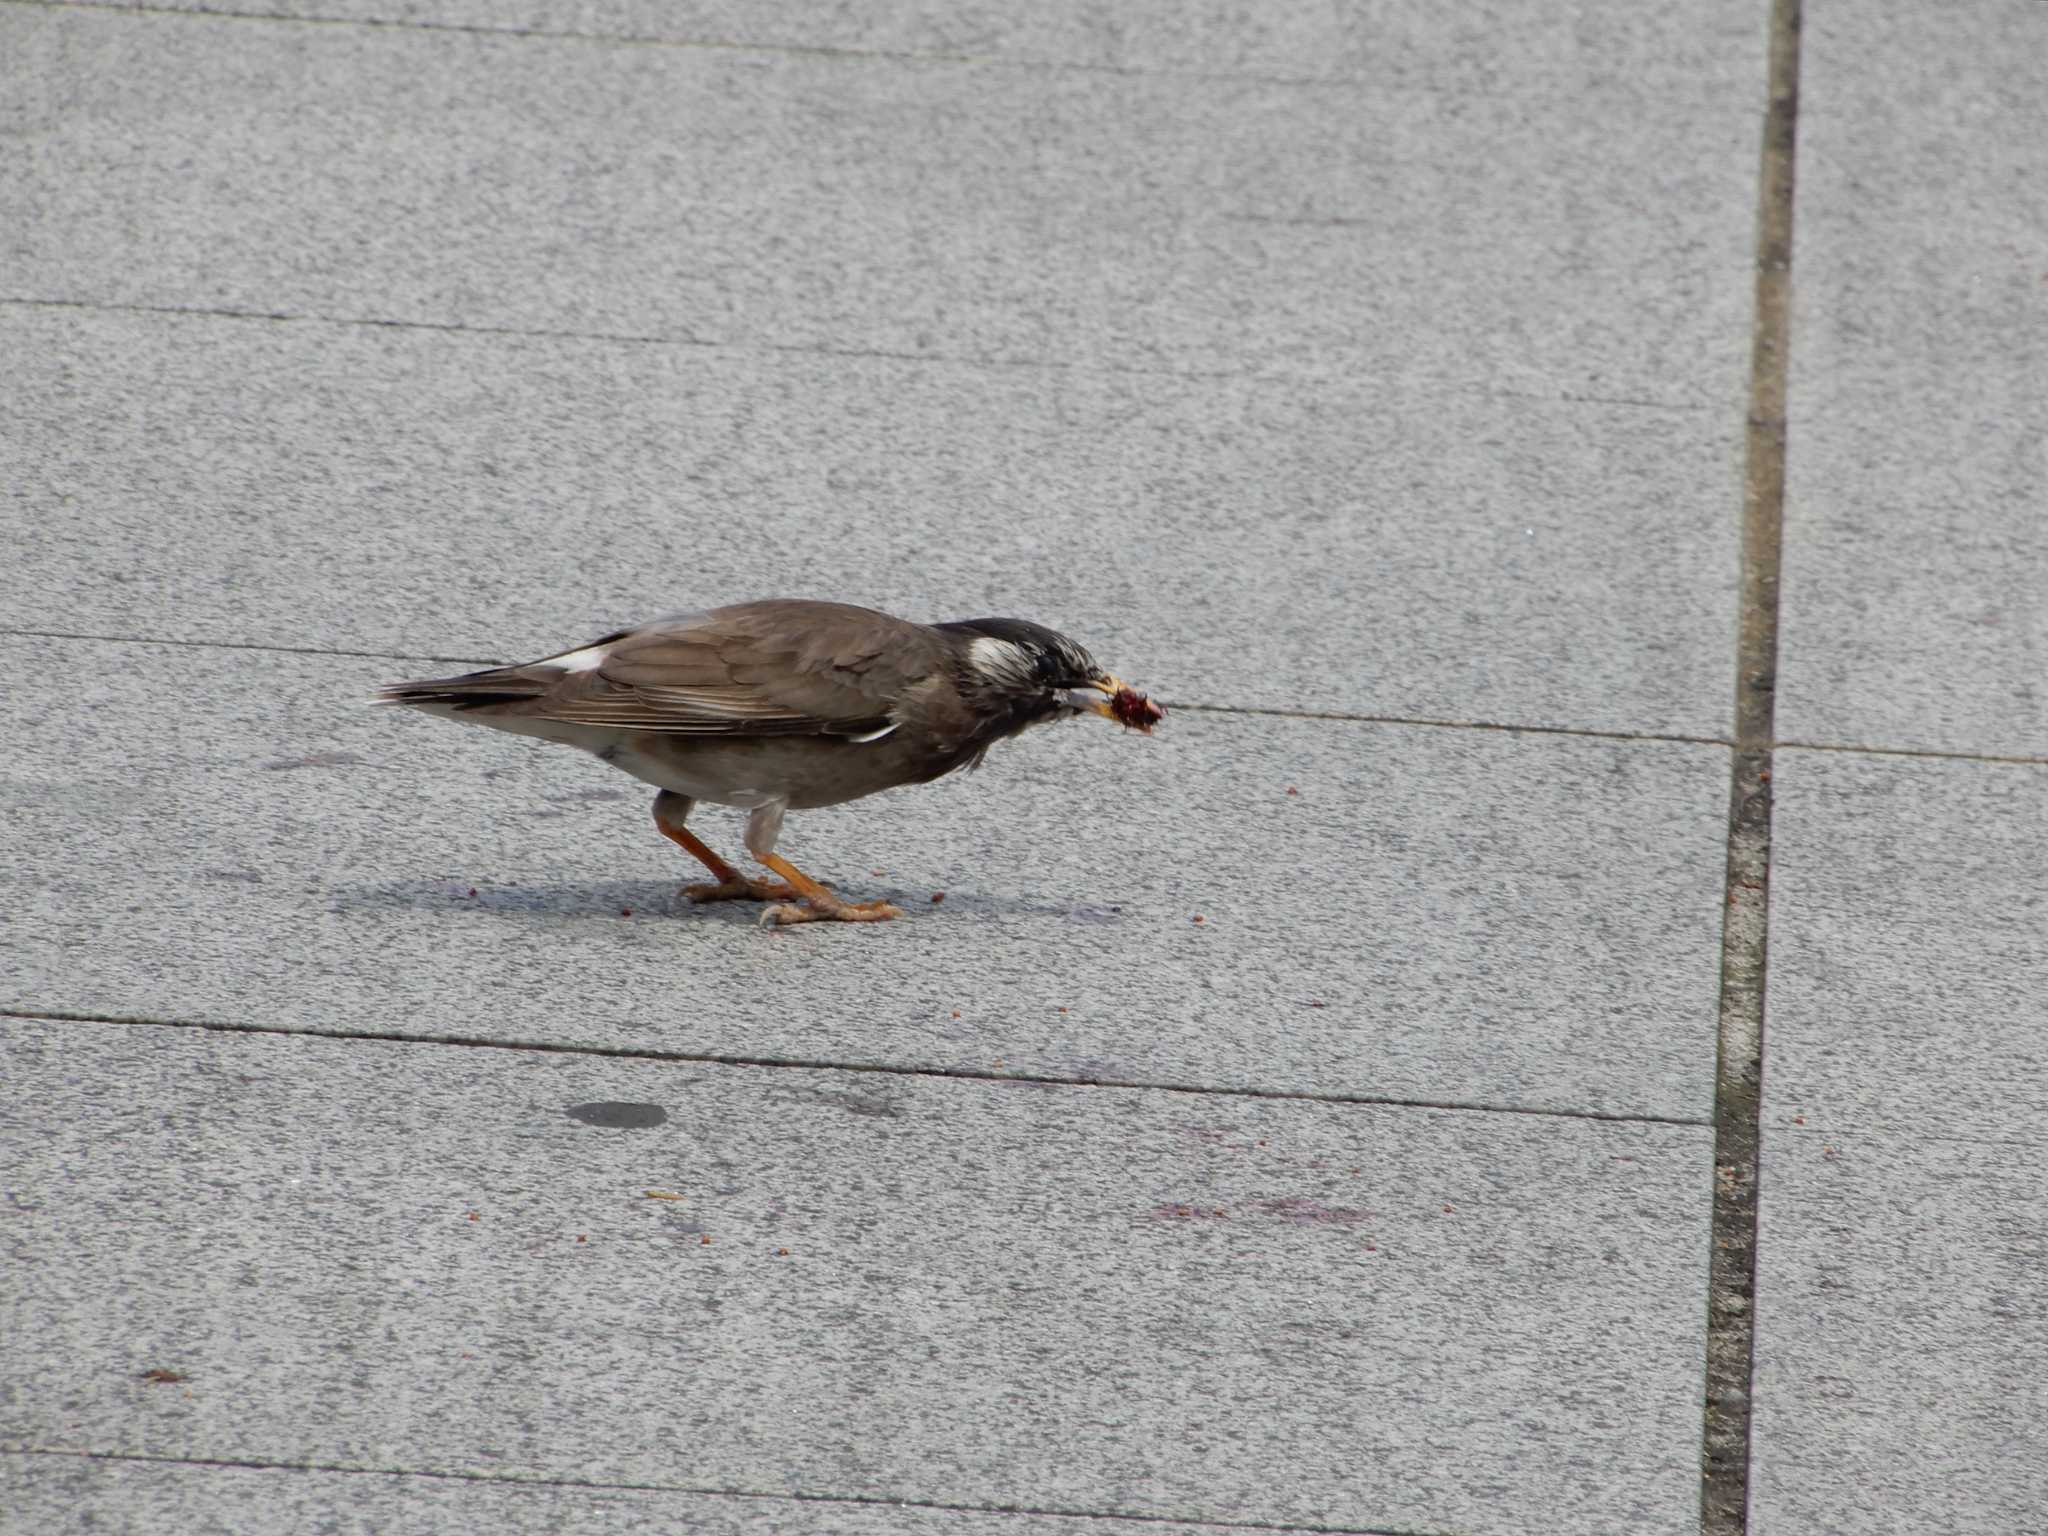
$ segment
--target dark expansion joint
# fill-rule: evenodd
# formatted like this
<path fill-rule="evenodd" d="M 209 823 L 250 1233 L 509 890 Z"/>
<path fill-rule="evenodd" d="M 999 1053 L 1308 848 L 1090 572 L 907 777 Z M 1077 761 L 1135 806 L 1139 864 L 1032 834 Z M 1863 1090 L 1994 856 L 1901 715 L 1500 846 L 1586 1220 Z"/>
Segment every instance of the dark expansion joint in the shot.
<path fill-rule="evenodd" d="M 1703 1536 L 1743 1536 L 1747 1532 L 1763 1030 L 1766 986 L 1779 593 L 1787 441 L 1786 400 L 1801 0 L 1774 0 L 1770 11 L 1769 84 L 1759 179 L 1752 360 L 1749 387 L 1733 762 L 1728 830 L 1715 1113 L 1715 1158 L 1703 1424 L 1701 1527 Z"/>

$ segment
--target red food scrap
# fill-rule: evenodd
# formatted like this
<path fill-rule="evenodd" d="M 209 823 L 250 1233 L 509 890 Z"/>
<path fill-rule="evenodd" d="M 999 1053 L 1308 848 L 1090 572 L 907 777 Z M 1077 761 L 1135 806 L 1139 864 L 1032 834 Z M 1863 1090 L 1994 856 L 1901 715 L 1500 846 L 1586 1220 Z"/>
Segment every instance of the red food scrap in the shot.
<path fill-rule="evenodd" d="M 1118 690 L 1111 698 L 1110 705 L 1112 716 L 1125 727 L 1147 733 L 1164 717 L 1165 710 L 1146 696 L 1127 686 Z"/>

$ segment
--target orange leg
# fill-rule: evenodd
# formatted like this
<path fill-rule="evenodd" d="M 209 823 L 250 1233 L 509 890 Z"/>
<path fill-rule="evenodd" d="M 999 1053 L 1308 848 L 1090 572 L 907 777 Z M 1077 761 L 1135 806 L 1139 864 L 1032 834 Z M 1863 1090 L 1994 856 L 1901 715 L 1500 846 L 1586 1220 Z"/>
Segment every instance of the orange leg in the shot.
<path fill-rule="evenodd" d="M 818 921 L 876 922 L 901 916 L 901 910 L 885 901 L 850 903 L 841 901 L 822 885 L 806 876 L 787 860 L 772 852 L 759 855 L 761 862 L 784 878 L 801 901 L 800 905 L 781 904 L 768 907 L 762 913 L 761 922 L 782 925 Z"/>
<path fill-rule="evenodd" d="M 683 894 L 694 903 L 728 900 L 787 901 L 806 894 L 793 884 L 757 879 L 744 875 L 726 862 L 685 827 L 671 824 L 656 816 L 657 829 L 704 865 L 716 879 L 716 884 L 694 884 L 683 887 Z"/>

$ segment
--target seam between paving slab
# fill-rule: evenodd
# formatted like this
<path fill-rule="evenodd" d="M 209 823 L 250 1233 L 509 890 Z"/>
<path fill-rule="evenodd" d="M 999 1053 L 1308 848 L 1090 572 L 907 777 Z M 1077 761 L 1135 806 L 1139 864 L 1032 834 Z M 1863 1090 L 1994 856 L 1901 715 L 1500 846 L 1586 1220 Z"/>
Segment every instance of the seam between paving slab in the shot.
<path fill-rule="evenodd" d="M 934 352 L 905 352 L 882 348 L 699 337 L 688 333 L 638 333 L 366 316 L 341 316 L 299 311 L 268 311 L 231 307 L 54 298 L 12 294 L 0 296 L 0 307 L 233 320 L 664 347 L 698 348 L 741 353 L 867 359 L 949 367 L 1021 370 L 1107 376 L 1121 375 L 1291 386 L 1355 383 L 1397 384 L 1413 393 L 1414 382 L 1396 373 L 1299 373 L 1275 366 L 1245 370 L 1174 369 L 1131 363 L 1085 363 L 1047 357 L 983 357 Z M 1698 414 L 1713 410 L 1709 404 L 1561 391 L 1551 393 L 1506 389 L 1484 389 L 1451 381 L 1431 380 L 1439 393 L 1486 399 L 1509 399 L 1551 404 L 1582 404 Z M 41 3 L 45 0 L 0 0 L 0 5 Z"/>
<path fill-rule="evenodd" d="M 464 1036 L 448 1033 L 357 1030 L 0 1006 L 0 1019 L 190 1030 L 221 1033 L 380 1042 L 411 1046 L 532 1052 L 672 1064 L 716 1065 L 735 1068 L 812 1070 L 954 1081 L 1136 1091 L 1271 1101 L 1391 1108 L 1443 1113 L 1502 1115 L 1621 1124 L 1703 1128 L 1711 1122 L 1700 1118 L 1452 1100 L 1441 1101 L 1242 1086 L 1193 1084 L 1149 1080 L 1072 1077 L 938 1066 L 688 1052 L 543 1041 Z"/>
<path fill-rule="evenodd" d="M 1159 702 L 1172 711 L 1413 727 L 1556 736 L 1627 742 L 1728 747 L 1734 744 L 1728 738 L 1671 733 L 1639 732 L 1500 721 L 1466 720 L 1262 706 L 1196 703 L 1164 698 Z M 504 664 L 500 658 L 426 654 L 316 646 L 291 646 L 262 642 L 235 642 L 154 636 L 0 627 L 0 638 L 62 639 L 121 645 L 154 645 L 457 665 L 481 668 Z"/>
<path fill-rule="evenodd" d="M 1318 1536 L 1451 1536 L 1419 1528 L 1360 1527 L 1294 1522 L 1232 1521 L 1196 1516 L 1065 1509 L 1017 1505 L 958 1503 L 904 1498 L 704 1487 L 675 1484 L 612 1482 L 536 1477 L 512 1477 L 480 1473 L 231 1458 L 180 1457 L 143 1453 L 26 1446 L 0 1448 L 0 1454 L 48 1456 L 88 1460 L 238 1470 L 418 1478 L 513 1487 L 540 1487 L 603 1492 L 632 1492 L 884 1508 L 910 1508 L 936 1511 L 1137 1524 L 1195 1526 L 1207 1529 L 1314 1533 Z"/>
<path fill-rule="evenodd" d="M 1743 522 L 1740 616 L 1715 1101 L 1715 1169 L 1705 1350 L 1700 1521 L 1702 1536 L 1744 1536 L 1749 1524 L 1761 1071 L 1767 966 L 1773 748 L 1787 437 L 1786 410 L 1801 0 L 1772 0 L 1769 22 L 1769 80 L 1759 172 L 1755 288 Z"/>
<path fill-rule="evenodd" d="M 1678 733 L 1636 732 L 1522 722 L 1395 715 L 1285 707 L 1199 703 L 1163 698 L 1161 702 L 1174 711 L 1240 716 L 1254 716 L 1435 729 L 1463 730 L 1657 744 L 1735 747 L 1739 742 L 1723 737 Z M 125 645 L 150 645 L 485 667 L 500 665 L 503 658 L 188 638 L 0 626 L 0 638 L 54 639 Z M 1841 754 L 1919 758 L 2026 766 L 2048 766 L 2048 756 L 1996 754 L 1955 749 L 1897 747 L 1862 743 L 1834 743 L 1766 737 L 1760 743 L 1769 750 L 1791 749 Z M 1754 748 L 1759 739 L 1746 737 L 1739 744 Z"/>
<path fill-rule="evenodd" d="M 1137 364 L 1098 365 L 1042 358 L 998 358 L 796 343 L 753 342 L 704 338 L 684 332 L 643 333 L 363 316 L 340 316 L 298 311 L 270 311 L 245 308 L 70 299 L 9 295 L 0 297 L 0 305 L 19 308 L 42 308 L 369 328 L 454 334 L 859 358 L 956 366 L 1171 377 L 1198 380 L 1279 378 L 1292 383 L 1292 377 L 1233 371 L 1150 368 Z M 41 3 L 45 0 L 0 0 L 0 4 Z M 74 8 L 60 2 L 57 9 Z"/>
<path fill-rule="evenodd" d="M 1156 68 L 1104 62 L 928 50 L 872 48 L 843 45 L 671 37 L 459 22 L 444 19 L 290 14 L 219 7 L 97 3 L 93 0 L 0 0 L 5 5 L 112 14 L 237 21 L 302 26 L 405 31 L 564 42 L 616 47 L 652 47 L 688 51 L 733 52 L 857 61 L 984 67 L 1034 73 L 1075 73 L 1127 78 L 1463 97 L 1556 94 L 1576 89 L 1569 78 L 1536 74 L 1519 93 L 1440 83 L 1413 75 L 1310 75 L 1263 71 Z"/>

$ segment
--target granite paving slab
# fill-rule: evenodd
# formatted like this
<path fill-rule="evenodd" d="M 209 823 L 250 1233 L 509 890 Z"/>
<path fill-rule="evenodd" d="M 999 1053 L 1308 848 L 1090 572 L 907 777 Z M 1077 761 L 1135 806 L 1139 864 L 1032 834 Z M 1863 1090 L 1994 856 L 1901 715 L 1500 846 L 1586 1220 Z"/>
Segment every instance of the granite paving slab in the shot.
<path fill-rule="evenodd" d="M 1620 405 L 1471 396 L 1450 404 L 1372 382 L 1193 380 L 205 317 L 146 316 L 0 307 L 0 435 L 15 458 L 16 540 L 0 571 L 1 627 L 516 660 L 662 613 L 765 595 L 833 596 L 927 619 L 1014 612 L 1070 629 L 1152 692 L 1187 702 L 1718 736 L 1727 732 L 1736 561 L 1729 507 L 1739 495 L 1739 414 L 1722 421 Z"/>
<path fill-rule="evenodd" d="M 0 169 L 0 199 L 23 214 L 9 234 L 7 297 L 381 320 L 1186 373 L 1363 374 L 1436 385 L 1627 398 L 1739 417 L 1746 360 L 1756 100 L 1750 91 L 1639 97 L 1622 133 L 1615 108 L 1570 91 L 1534 96 L 1072 71 L 836 53 L 621 45 L 618 41 L 12 5 L 0 10 L 0 52 L 20 73 L 6 124 L 25 150 Z M 1725 45 L 1739 73 L 1757 59 L 1762 29 Z"/>
<path fill-rule="evenodd" d="M 1755 1532 L 2041 1532 L 2048 1499 L 2048 1322 L 2038 1281 L 2048 1228 L 2041 1188 L 2048 1124 L 2041 975 L 2048 961 L 2047 766 L 1782 750 L 1776 754 L 1770 979 L 1765 1044 L 1752 1503 Z"/>
<path fill-rule="evenodd" d="M 2048 1529 L 2048 1317 L 2040 1278 L 2048 1252 L 2048 1156 L 2040 1120 L 1988 1131 L 1966 1110 L 1962 1132 L 1778 1125 L 1766 1133 L 1760 1230 L 1751 1531 L 1762 1536 L 1838 1531 L 1864 1536 L 1935 1536 L 1992 1531 L 2035 1536 Z"/>
<path fill-rule="evenodd" d="M 1908 1136 L 2011 1136 L 2048 1141 L 2048 1001 L 2039 982 L 2048 964 L 2048 766 L 1780 750 L 1776 758 L 1765 1122 L 1782 1130 L 1796 1115 L 1824 1130 L 1884 1128 Z"/>
<path fill-rule="evenodd" d="M 1162 1516 L 1428 1531 L 1691 1533 L 1697 1518 L 1697 1424 L 1711 1132 L 1703 1127 L 692 1063 L 169 1027 L 5 1019 L 9 1371 L 0 1380 L 0 1444 L 41 1449 Z"/>
<path fill-rule="evenodd" d="M 1420 6 L 1262 7 L 1127 0 L 1112 8 L 1084 0 L 1047 0 L 1021 7 L 990 0 L 801 0 L 765 7 L 734 0 L 234 0 L 148 0 L 145 7 L 612 37 L 623 40 L 941 55 L 1102 70 L 1251 74 L 1296 81 L 1358 80 L 1385 88 L 1496 93 L 1519 91 L 1637 93 L 1650 88 L 1689 105 L 1752 88 L 1761 70 L 1762 23 L 1755 14 L 1707 0 L 1567 0 L 1490 0 L 1449 10 Z"/>
<path fill-rule="evenodd" d="M 2016 3 L 1973 5 L 1962 11 L 1850 1 L 1813 7 L 1803 52 L 1783 622 L 1778 728 L 1791 739 L 2048 758 L 2048 606 L 2041 601 L 2048 543 L 2040 489 L 2048 476 L 2048 243 L 2048 8 Z"/>
<path fill-rule="evenodd" d="M 692 908 L 675 891 L 703 872 L 654 832 L 647 788 L 582 753 L 366 704 L 389 664 L 261 651 L 13 638 L 0 646 L 17 684 L 6 711 L 13 941 L 0 960 L 0 1005 L 21 1010 L 1214 1086 L 1706 1120 L 1710 1117 L 1727 763 L 1719 747 L 1182 711 L 1148 739 L 1093 719 L 1044 728 L 995 752 L 983 771 L 788 820 L 780 850 L 854 898 L 889 897 L 909 912 L 887 927 L 760 929 L 751 903 Z M 736 858 L 740 817 L 707 806 L 692 824 Z"/>
<path fill-rule="evenodd" d="M 40 1531 L 128 1529 L 137 1510 L 147 1510 L 154 1528 L 187 1536 L 251 1536 L 318 1531 L 327 1536 L 466 1536 L 478 1532 L 518 1536 L 616 1536 L 684 1532 L 708 1536 L 1076 1536 L 1075 1518 L 755 1495 L 686 1493 L 652 1489 L 598 1488 L 503 1479 L 210 1466 L 80 1456 L 0 1454 L 0 1487 L 6 1488 L 12 1517 Z M 1096 1517 L 1081 1528 L 1087 1536 L 1212 1536 L 1212 1524 Z"/>

